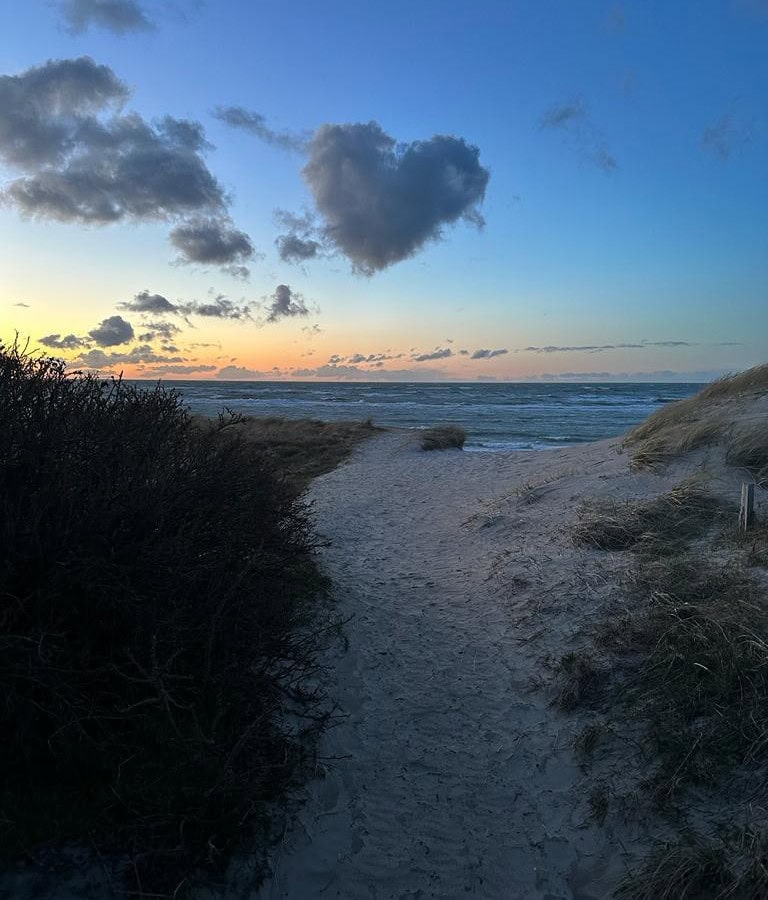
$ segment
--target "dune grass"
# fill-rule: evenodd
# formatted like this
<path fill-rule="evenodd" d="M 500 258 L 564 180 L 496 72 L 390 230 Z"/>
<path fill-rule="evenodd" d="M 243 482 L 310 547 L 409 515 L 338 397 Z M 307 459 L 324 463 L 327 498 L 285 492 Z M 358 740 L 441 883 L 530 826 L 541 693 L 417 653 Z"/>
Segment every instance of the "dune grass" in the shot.
<path fill-rule="evenodd" d="M 585 505 L 573 530 L 573 541 L 578 544 L 592 546 L 598 549 L 618 551 L 636 549 L 651 553 L 672 553 L 688 540 L 699 537 L 723 521 L 731 509 L 695 480 L 688 480 L 677 485 L 671 490 L 649 501 L 622 502 L 612 501 Z"/>
<path fill-rule="evenodd" d="M 19 347 L 0 348 L 0 565 L 0 853 L 6 859 L 33 858 L 40 848 L 74 844 L 97 849 L 129 892 L 182 897 L 200 869 L 220 869 L 243 836 L 267 828 L 270 807 L 312 757 L 312 737 L 327 721 L 317 651 L 333 622 L 318 602 L 327 587 L 312 558 L 313 542 L 302 503 L 254 442 L 247 440 L 227 417 L 204 429 L 194 426 L 174 391 L 144 390 L 83 375 L 68 375 L 59 360 L 26 355 Z"/>
<path fill-rule="evenodd" d="M 462 427 L 451 425 L 434 426 L 421 432 L 421 448 L 426 451 L 453 449 L 462 449 L 466 440 L 466 432 Z"/>
<path fill-rule="evenodd" d="M 764 417 L 733 432 L 733 403 L 753 399 L 768 395 L 768 363 L 735 375 L 727 376 L 711 383 L 694 396 L 662 407 L 628 433 L 623 444 L 632 451 L 634 464 L 639 467 L 654 468 L 671 458 L 701 447 L 725 442 L 729 449 L 729 462 L 734 465 L 745 465 L 762 473 L 764 479 L 768 468 L 768 431 L 765 427 Z"/>
<path fill-rule="evenodd" d="M 768 895 L 768 833 L 748 828 L 741 828 L 716 838 L 709 839 L 693 834 L 673 843 L 661 846 L 637 869 L 624 878 L 614 895 L 621 900 L 719 900 L 761 900 Z"/>
<path fill-rule="evenodd" d="M 601 523 L 598 510 L 577 525 L 578 541 L 609 551 L 629 550 L 633 559 L 625 580 L 626 600 L 592 627 L 592 644 L 564 658 L 558 671 L 557 698 L 562 709 L 600 708 L 601 719 L 580 729 L 573 746 L 585 766 L 605 734 L 640 734 L 640 749 L 648 768 L 639 786 L 643 795 L 674 822 L 685 816 L 691 787 L 697 786 L 699 811 L 703 803 L 701 789 L 714 790 L 735 776 L 754 772 L 761 781 L 768 764 L 768 602 L 764 574 L 755 568 L 768 562 L 734 538 L 718 500 L 688 481 L 649 503 L 625 505 Z M 753 815 L 750 827 L 727 835 L 690 835 L 654 850 L 618 886 L 615 896 L 626 900 L 727 897 L 757 899 L 768 895 L 768 830 L 759 815 Z M 598 822 L 604 821 L 610 810 L 610 798 L 598 782 L 587 797 L 591 815 Z"/>
<path fill-rule="evenodd" d="M 287 481 L 296 492 L 302 492 L 313 478 L 333 470 L 348 456 L 357 445 L 382 431 L 370 421 L 362 422 L 328 422 L 306 419 L 292 419 L 277 417 L 238 417 L 233 429 L 268 461 Z"/>
<path fill-rule="evenodd" d="M 763 586 L 736 555 L 718 556 L 711 551 L 729 532 L 734 511 L 696 482 L 688 480 L 650 501 L 586 507 L 574 528 L 574 542 L 607 551 L 631 551 L 634 555 L 624 584 L 629 596 L 620 614 L 610 614 L 593 628 L 595 648 L 581 652 L 591 659 L 591 670 L 602 672 L 617 715 L 628 715 L 644 721 L 658 769 L 649 782 L 659 800 L 669 800 L 687 783 L 712 783 L 723 770 L 768 755 L 768 604 Z"/>
<path fill-rule="evenodd" d="M 768 761 L 768 608 L 763 588 L 748 572 L 732 563 L 717 565 L 696 554 L 669 557 L 639 564 L 634 574 L 636 605 L 618 621 L 608 622 L 601 635 L 603 647 L 625 659 L 621 682 L 621 701 L 633 717 L 641 717 L 647 724 L 648 740 L 660 765 L 648 782 L 656 800 L 664 805 L 678 797 L 687 784 L 715 784 L 724 773 L 745 764 Z"/>

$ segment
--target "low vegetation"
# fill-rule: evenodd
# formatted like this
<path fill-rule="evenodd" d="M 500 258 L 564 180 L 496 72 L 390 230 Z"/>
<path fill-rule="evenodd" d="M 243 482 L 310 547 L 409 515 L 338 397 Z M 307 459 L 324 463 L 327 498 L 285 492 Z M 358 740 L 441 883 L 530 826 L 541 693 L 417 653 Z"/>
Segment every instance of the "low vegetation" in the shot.
<path fill-rule="evenodd" d="M 34 858 L 40 848 L 75 844 L 95 848 L 128 890 L 143 896 L 182 896 L 200 869 L 220 868 L 243 835 L 267 827 L 270 805 L 298 775 L 312 754 L 312 737 L 327 721 L 317 661 L 318 647 L 334 623 L 322 610 L 323 579 L 315 566 L 305 511 L 293 485 L 275 474 L 265 449 L 228 416 L 203 429 L 193 424 L 175 393 L 159 388 L 147 391 L 85 375 L 67 375 L 61 362 L 7 347 L 0 349 L 0 705 L 0 850 L 5 858 Z M 296 478 L 309 478 L 309 466 L 303 461 Z"/>
<path fill-rule="evenodd" d="M 649 553 L 672 553 L 686 541 L 701 536 L 723 521 L 731 510 L 718 498 L 693 479 L 681 483 L 668 492 L 648 501 L 622 502 L 609 501 L 601 504 L 587 504 L 573 530 L 573 539 L 578 544 L 589 545 L 601 550 L 615 550 L 641 549 Z"/>
<path fill-rule="evenodd" d="M 452 449 L 462 449 L 465 443 L 467 435 L 464 429 L 458 426 L 450 425 L 431 427 L 421 432 L 421 448 L 426 451 Z"/>
<path fill-rule="evenodd" d="M 355 446 L 382 431 L 370 422 L 328 422 L 305 419 L 290 419 L 275 417 L 239 417 L 235 425 L 235 430 L 278 471 L 284 475 L 289 485 L 298 493 L 302 492 L 312 479 L 334 469 L 351 453 Z M 209 423 L 208 427 L 218 428 L 217 423 Z"/>
<path fill-rule="evenodd" d="M 743 828 L 710 840 L 694 835 L 660 848 L 648 858 L 642 868 L 627 876 L 617 890 L 616 895 L 621 900 L 702 900 L 709 898 L 741 900 L 763 900 L 768 894 L 768 838 L 765 833 Z"/>
<path fill-rule="evenodd" d="M 765 426 L 766 411 L 764 403 L 760 413 L 734 430 L 733 426 L 735 405 L 768 399 L 768 363 L 736 375 L 724 377 L 710 384 L 695 396 L 664 406 L 627 434 L 625 445 L 632 453 L 635 466 L 653 468 L 675 457 L 700 447 L 724 443 L 730 464 L 748 467 L 764 481 L 768 475 L 768 437 Z"/>
<path fill-rule="evenodd" d="M 579 731 L 573 746 L 585 770 L 593 765 L 596 748 L 618 735 L 637 746 L 638 781 L 629 788 L 628 803 L 650 802 L 681 836 L 655 849 L 620 885 L 615 896 L 628 900 L 730 897 L 751 900 L 768 896 L 768 830 L 763 812 L 752 804 L 768 769 L 768 545 L 765 522 L 742 534 L 736 530 L 736 508 L 705 483 L 703 476 L 697 480 L 688 479 L 652 500 L 624 503 L 604 502 L 585 505 L 572 534 L 575 544 L 617 554 L 621 592 L 592 626 L 580 650 L 563 658 L 557 674 L 557 700 L 565 709 L 580 706 L 592 717 Z M 626 442 L 637 464 L 652 466 L 703 445 L 721 448 L 708 466 L 730 465 L 749 471 L 759 484 L 768 477 L 768 406 L 768 365 L 712 384 L 697 396 L 662 409 L 630 433 Z M 591 818 L 600 822 L 615 807 L 595 772 L 595 783 L 587 798 Z M 598 703 L 589 686 L 598 672 L 602 689 Z M 739 815 L 743 828 L 733 828 L 733 816 Z M 695 788 L 695 816 L 690 815 Z M 696 820 L 698 831 L 684 824 Z"/>
<path fill-rule="evenodd" d="M 753 578 L 738 566 L 715 564 L 696 554 L 666 558 L 640 565 L 635 573 L 636 602 L 628 613 L 602 633 L 604 646 L 622 658 L 622 704 L 647 723 L 648 739 L 660 764 L 648 784 L 658 802 L 665 803 L 678 797 L 682 788 L 691 784 L 715 784 L 723 773 L 748 762 L 764 762 L 768 756 L 768 611 L 763 590 Z"/>

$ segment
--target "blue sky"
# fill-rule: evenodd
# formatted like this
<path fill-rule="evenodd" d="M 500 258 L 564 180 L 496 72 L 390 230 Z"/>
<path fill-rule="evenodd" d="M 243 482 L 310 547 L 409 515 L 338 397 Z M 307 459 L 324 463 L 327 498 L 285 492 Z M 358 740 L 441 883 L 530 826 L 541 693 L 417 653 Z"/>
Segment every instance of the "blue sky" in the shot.
<path fill-rule="evenodd" d="M 391 2 L 387 4 L 202 2 L 194 4 L 116 0 L 142 12 L 154 27 L 116 34 L 95 14 L 76 35 L 65 19 L 76 3 L 31 2 L 0 8 L 1 75 L 18 76 L 49 61 L 90 57 L 131 89 L 122 111 L 134 110 L 149 124 L 167 115 L 201 123 L 211 147 L 202 153 L 206 167 L 228 195 L 226 220 L 253 245 L 248 282 L 206 262 L 172 264 L 177 255 L 167 236 L 178 220 L 129 215 L 112 225 L 53 220 L 9 200 L 0 208 L 0 335 L 75 335 L 83 342 L 60 352 L 76 364 L 147 377 L 163 377 L 528 378 L 546 374 L 608 372 L 622 378 L 663 371 L 697 379 L 768 360 L 768 53 L 768 4 L 759 0 L 700 0 L 696 2 Z M 327 215 L 347 215 L 334 195 L 322 211 L 315 183 L 302 177 L 302 167 L 319 152 L 317 143 L 290 152 L 215 117 L 216 107 L 236 107 L 260 115 L 270 130 L 311 140 L 321 126 L 373 123 L 403 146 L 443 134 L 479 150 L 474 169 L 490 176 L 466 203 L 486 220 L 481 230 L 463 219 L 441 221 L 435 210 L 430 235 L 401 258 L 366 275 L 351 270 L 370 258 L 333 238 Z M 280 258 L 274 209 L 314 213 L 313 235 L 323 252 L 299 265 Z M 168 299 L 174 308 L 173 352 L 139 338 L 148 320 L 126 306 L 143 290 Z M 102 344 L 88 333 L 118 314 L 133 327 L 130 341 Z M 205 315 L 205 303 L 222 296 L 244 315 Z M 0 184 L 7 186 L 26 173 L 0 155 Z M 279 285 L 290 287 L 292 301 L 270 320 Z M 335 137 L 334 153 L 351 152 L 348 132 Z M 472 360 L 478 349 L 508 351 Z M 90 13 L 106 0 L 81 0 Z"/>

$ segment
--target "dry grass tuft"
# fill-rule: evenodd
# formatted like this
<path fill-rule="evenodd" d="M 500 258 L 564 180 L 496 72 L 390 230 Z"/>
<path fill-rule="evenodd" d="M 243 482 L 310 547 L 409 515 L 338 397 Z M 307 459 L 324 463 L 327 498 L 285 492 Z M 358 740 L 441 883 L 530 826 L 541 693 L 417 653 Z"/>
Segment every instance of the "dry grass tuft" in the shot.
<path fill-rule="evenodd" d="M 768 833 L 751 829 L 742 829 L 729 835 L 713 840 L 706 840 L 695 835 L 660 848 L 646 859 L 643 864 L 623 879 L 614 895 L 621 900 L 727 900 L 763 900 L 768 894 Z"/>
<path fill-rule="evenodd" d="M 424 430 L 421 434 L 421 448 L 426 451 L 452 449 L 462 449 L 466 440 L 467 435 L 465 430 L 459 426 L 447 425 L 442 426 L 437 426 Z"/>
<path fill-rule="evenodd" d="M 604 721 L 591 722 L 578 732 L 574 739 L 574 748 L 582 761 L 586 761 L 592 758 L 598 749 L 610 736 L 612 732 L 611 726 Z"/>
<path fill-rule="evenodd" d="M 641 548 L 647 552 L 671 553 L 683 541 L 701 536 L 724 518 L 727 509 L 722 502 L 694 481 L 689 480 L 681 483 L 668 492 L 650 501 L 609 502 L 598 505 L 585 505 L 573 531 L 573 539 L 576 544 L 592 546 L 601 550 L 618 551 Z"/>
<path fill-rule="evenodd" d="M 560 690 L 555 702 L 558 707 L 566 711 L 585 706 L 595 706 L 602 698 L 605 679 L 605 672 L 599 667 L 591 654 L 583 650 L 565 654 L 560 660 L 558 666 L 558 674 L 562 683 Z"/>
<path fill-rule="evenodd" d="M 726 453 L 726 464 L 746 469 L 753 474 L 757 483 L 764 486 L 768 485 L 768 421 L 764 418 L 745 423 L 741 423 L 733 430 L 728 439 Z"/>

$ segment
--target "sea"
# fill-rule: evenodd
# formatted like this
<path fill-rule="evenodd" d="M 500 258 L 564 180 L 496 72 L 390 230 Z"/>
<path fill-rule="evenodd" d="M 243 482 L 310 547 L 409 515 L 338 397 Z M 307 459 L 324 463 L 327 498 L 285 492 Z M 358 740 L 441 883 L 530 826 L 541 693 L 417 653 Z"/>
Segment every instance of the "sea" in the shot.
<path fill-rule="evenodd" d="M 178 390 L 190 412 L 213 417 L 225 409 L 246 415 L 360 421 L 372 420 L 375 425 L 420 428 L 449 423 L 464 427 L 468 436 L 466 450 L 478 452 L 556 448 L 620 435 L 663 405 L 689 396 L 700 390 L 702 384 L 654 383 L 381 383 L 175 381 L 167 384 Z"/>

